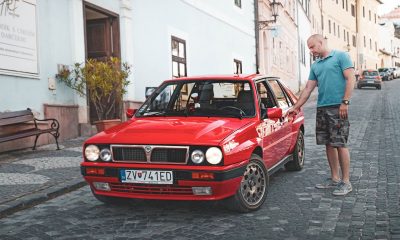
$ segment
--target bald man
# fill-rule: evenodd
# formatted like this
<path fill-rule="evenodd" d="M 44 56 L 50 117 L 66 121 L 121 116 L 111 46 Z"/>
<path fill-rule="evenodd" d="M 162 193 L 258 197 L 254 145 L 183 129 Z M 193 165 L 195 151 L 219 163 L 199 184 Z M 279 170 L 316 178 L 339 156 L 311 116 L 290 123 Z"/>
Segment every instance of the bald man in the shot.
<path fill-rule="evenodd" d="M 297 113 L 303 104 L 308 100 L 311 93 L 317 85 L 318 87 L 318 96 L 316 122 L 316 141 L 318 145 L 325 145 L 327 158 L 331 172 L 331 176 L 315 186 L 317 189 L 325 189 L 329 188 L 334 189 L 332 193 L 337 196 L 343 196 L 352 191 L 352 186 L 350 182 L 350 175 L 349 171 L 350 165 L 350 154 L 347 147 L 347 143 L 349 132 L 348 110 L 355 79 L 354 72 L 354 68 L 351 60 L 347 53 L 335 50 L 329 50 L 326 40 L 322 35 L 316 34 L 309 37 L 307 44 L 311 52 L 317 59 L 312 65 L 307 83 L 297 102 L 288 113 Z M 339 169 L 342 171 L 340 176 Z"/>

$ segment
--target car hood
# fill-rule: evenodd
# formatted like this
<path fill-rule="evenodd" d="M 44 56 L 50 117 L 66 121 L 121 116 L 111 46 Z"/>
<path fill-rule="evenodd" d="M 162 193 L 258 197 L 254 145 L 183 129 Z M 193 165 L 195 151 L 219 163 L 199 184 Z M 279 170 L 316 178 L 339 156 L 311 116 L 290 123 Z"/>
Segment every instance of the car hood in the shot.
<path fill-rule="evenodd" d="M 200 117 L 196 119 L 164 117 L 152 117 L 150 118 L 143 118 L 133 119 L 98 134 L 87 140 L 86 143 L 111 144 L 158 144 L 187 145 L 191 144 L 206 145 L 217 145 L 225 138 L 237 130 L 254 122 L 254 119 L 218 118 L 212 117 Z"/>

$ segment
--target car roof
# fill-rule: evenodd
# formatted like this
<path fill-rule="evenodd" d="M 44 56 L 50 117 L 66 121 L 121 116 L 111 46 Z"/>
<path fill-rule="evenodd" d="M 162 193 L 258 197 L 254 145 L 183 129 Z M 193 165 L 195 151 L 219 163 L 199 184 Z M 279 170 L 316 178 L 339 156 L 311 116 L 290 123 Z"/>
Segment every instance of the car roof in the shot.
<path fill-rule="evenodd" d="M 266 78 L 279 79 L 278 77 L 270 77 L 265 75 L 257 74 L 234 74 L 230 75 L 203 75 L 187 77 L 182 77 L 173 79 L 165 80 L 168 81 L 186 81 L 191 80 L 189 81 L 196 80 L 235 80 L 239 81 L 248 80 L 246 81 L 253 80 L 257 80 L 262 78 Z"/>

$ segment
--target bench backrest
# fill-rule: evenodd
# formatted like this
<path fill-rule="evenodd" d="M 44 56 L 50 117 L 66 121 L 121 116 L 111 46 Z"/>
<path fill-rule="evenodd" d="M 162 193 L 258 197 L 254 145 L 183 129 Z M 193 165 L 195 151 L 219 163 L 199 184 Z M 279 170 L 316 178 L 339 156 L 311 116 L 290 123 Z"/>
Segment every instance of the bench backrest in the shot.
<path fill-rule="evenodd" d="M 31 110 L 24 110 L 20 111 L 8 112 L 0 113 L 0 126 L 2 126 L 20 123 L 26 122 L 34 120 L 34 118 L 33 114 Z"/>

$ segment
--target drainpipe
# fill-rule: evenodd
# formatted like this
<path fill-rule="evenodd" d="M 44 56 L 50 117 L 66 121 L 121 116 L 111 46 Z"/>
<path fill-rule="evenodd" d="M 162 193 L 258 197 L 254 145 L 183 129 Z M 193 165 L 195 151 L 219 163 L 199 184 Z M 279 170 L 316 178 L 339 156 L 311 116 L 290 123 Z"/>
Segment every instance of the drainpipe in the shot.
<path fill-rule="evenodd" d="M 298 49 L 298 72 L 297 70 L 298 78 L 298 90 L 300 93 L 301 89 L 301 82 L 302 78 L 301 71 L 300 57 L 301 47 L 301 41 L 299 29 L 299 24 L 300 26 L 299 19 L 299 5 L 298 1 L 294 1 L 296 2 L 296 15 L 297 27 L 297 31 Z"/>
<path fill-rule="evenodd" d="M 256 72 L 257 74 L 261 73 L 259 71 L 259 26 L 258 19 L 259 21 L 258 12 L 258 0 L 254 0 L 254 17 L 255 25 L 254 23 L 255 29 L 255 46 L 256 54 L 255 52 L 256 62 Z"/>
<path fill-rule="evenodd" d="M 355 9 L 356 27 L 356 60 L 356 64 L 358 71 L 359 71 L 363 68 L 359 66 L 360 49 L 360 42 L 362 41 L 359 41 L 359 20 L 358 13 L 359 7 L 358 0 L 356 0 L 355 3 Z"/>

